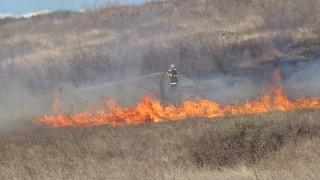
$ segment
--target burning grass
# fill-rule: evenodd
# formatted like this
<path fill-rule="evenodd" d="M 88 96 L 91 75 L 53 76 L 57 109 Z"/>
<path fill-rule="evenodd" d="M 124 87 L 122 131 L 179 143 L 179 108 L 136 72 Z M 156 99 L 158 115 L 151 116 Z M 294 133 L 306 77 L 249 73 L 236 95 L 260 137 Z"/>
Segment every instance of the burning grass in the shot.
<path fill-rule="evenodd" d="M 315 97 L 304 97 L 291 100 L 281 88 L 279 73 L 276 73 L 276 80 L 270 91 L 263 94 L 254 101 L 225 105 L 203 99 L 187 100 L 177 105 L 165 105 L 148 93 L 137 106 L 126 108 L 116 106 L 115 100 L 102 99 L 108 108 L 104 109 L 91 108 L 83 112 L 65 114 L 59 110 L 59 98 L 54 101 L 54 114 L 37 118 L 34 122 L 44 125 L 28 132 L 1 133 L 0 138 L 0 179 L 203 179 L 320 179 L 320 151 L 319 114 L 320 100 Z M 115 7 L 103 8 L 95 12 L 90 12 L 63 20 L 57 25 L 51 20 L 29 20 L 5 25 L 1 27 L 2 46 L 13 46 L 22 39 L 28 39 L 23 43 L 18 43 L 16 48 L 4 48 L 2 55 L 3 65 L 1 72 L 2 82 L 22 84 L 22 81 L 33 91 L 45 92 L 47 88 L 52 89 L 54 83 L 67 82 L 77 86 L 94 80 L 98 81 L 97 77 L 110 75 L 104 73 L 124 69 L 123 64 L 134 59 L 147 59 L 144 63 L 151 66 L 147 69 L 141 68 L 141 73 L 149 72 L 158 72 L 158 63 L 179 56 L 177 62 L 190 62 L 190 70 L 192 76 L 197 77 L 197 72 L 191 69 L 226 72 L 234 67 L 228 57 L 244 58 L 250 67 L 265 60 L 291 55 L 319 58 L 316 38 L 320 36 L 314 29 L 319 29 L 317 16 L 319 0 L 297 3 L 290 0 L 286 1 L 267 1 L 255 4 L 254 11 L 249 10 L 248 1 L 217 1 L 175 0 L 166 2 L 163 6 Z M 169 49 L 164 51 L 161 45 L 150 53 L 145 48 L 156 42 L 172 45 L 172 38 L 182 42 L 174 46 L 164 45 Z M 43 31 L 47 32 L 37 41 L 30 33 L 41 35 Z M 33 59 L 26 65 L 20 64 L 22 59 Z M 36 59 L 43 60 L 43 64 L 36 64 Z M 40 45 L 37 49 L 31 48 L 32 44 Z M 17 113 L 16 101 L 12 112 Z M 225 34 L 225 40 L 217 40 Z M 305 43 L 309 43 L 311 47 L 307 49 Z M 44 39 L 52 43 L 45 43 Z M 22 102 L 30 101 L 18 99 Z"/>
<path fill-rule="evenodd" d="M 83 112 L 73 114 L 63 115 L 58 109 L 59 99 L 55 99 L 53 106 L 55 114 L 50 116 L 44 116 L 33 120 L 37 123 L 52 127 L 75 126 L 83 126 L 108 124 L 113 126 L 135 124 L 150 122 L 160 122 L 169 120 L 172 121 L 181 120 L 189 118 L 214 118 L 228 116 L 226 115 L 236 116 L 248 114 L 257 114 L 266 113 L 272 111 L 288 111 L 296 109 L 306 109 L 310 108 L 315 109 L 320 109 L 320 99 L 316 97 L 303 97 L 292 100 L 288 99 L 286 94 L 282 91 L 280 83 L 280 73 L 277 69 L 274 74 L 276 84 L 271 87 L 271 91 L 264 94 L 254 101 L 248 101 L 244 103 L 239 103 L 231 105 L 222 105 L 215 102 L 199 98 L 194 101 L 185 101 L 176 106 L 172 105 L 164 105 L 158 100 L 151 99 L 151 94 L 145 95 L 140 103 L 136 107 L 122 108 L 115 106 L 115 101 L 105 98 L 101 98 L 106 104 L 107 109 L 89 109 Z"/>
<path fill-rule="evenodd" d="M 29 132 L 17 132 L 0 136 L 0 179 L 24 178 L 31 179 L 97 179 L 101 178 L 106 179 L 258 179 L 302 179 L 319 178 L 320 160 L 319 152 L 320 132 L 319 110 L 306 109 L 283 112 L 272 112 L 264 114 L 233 116 L 212 119 L 208 118 L 187 119 L 183 121 L 154 123 L 146 123 L 135 126 L 120 126 L 116 127 L 108 126 L 73 127 L 36 129 Z"/>

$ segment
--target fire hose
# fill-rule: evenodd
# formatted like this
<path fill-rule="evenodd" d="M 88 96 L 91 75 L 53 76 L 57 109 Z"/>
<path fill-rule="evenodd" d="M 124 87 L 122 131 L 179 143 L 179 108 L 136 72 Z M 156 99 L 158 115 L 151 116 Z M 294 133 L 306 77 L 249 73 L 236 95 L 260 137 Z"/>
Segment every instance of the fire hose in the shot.
<path fill-rule="evenodd" d="M 159 72 L 157 73 L 151 74 L 134 78 L 132 79 L 120 81 L 110 83 L 99 85 L 92 86 L 79 89 L 75 90 L 76 91 L 69 92 L 67 93 L 78 92 L 82 92 L 95 89 L 117 85 L 127 83 L 134 81 L 136 81 L 147 78 L 160 75 L 166 72 Z M 184 72 L 180 70 L 177 70 L 180 72 L 185 76 L 197 84 L 203 86 L 200 82 L 191 77 L 187 74 Z M 61 93 L 65 94 L 62 88 L 59 89 L 60 93 Z"/>
<path fill-rule="evenodd" d="M 192 78 L 188 75 L 182 71 L 180 70 L 176 70 L 180 72 L 188 78 L 197 84 L 203 86 L 201 83 L 193 78 Z"/>
<path fill-rule="evenodd" d="M 165 72 L 158 72 L 160 73 L 156 73 L 148 75 L 142 76 L 132 79 L 121 81 L 110 83 L 100 85 L 92 86 L 76 90 L 75 92 L 81 92 L 90 90 L 95 89 L 111 86 L 112 86 L 116 85 L 130 82 L 139 80 L 144 79 L 146 78 L 155 76 L 163 74 Z"/>

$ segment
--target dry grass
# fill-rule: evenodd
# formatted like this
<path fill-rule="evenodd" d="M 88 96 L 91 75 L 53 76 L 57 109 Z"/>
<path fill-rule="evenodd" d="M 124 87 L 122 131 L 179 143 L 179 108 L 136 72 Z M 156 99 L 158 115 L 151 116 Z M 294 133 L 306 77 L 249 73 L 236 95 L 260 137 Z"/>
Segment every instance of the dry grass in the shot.
<path fill-rule="evenodd" d="M 320 0 L 299 1 L 295 0 L 168 0 L 170 1 L 149 3 L 139 6 L 126 6 L 110 5 L 81 13 L 61 14 L 16 21 L 0 25 L 0 77 L 2 97 L 10 97 L 13 88 L 35 96 L 50 94 L 63 84 L 71 84 L 77 87 L 84 83 L 96 83 L 100 77 L 104 81 L 120 78 L 128 70 L 145 74 L 163 71 L 170 63 L 175 63 L 195 78 L 205 78 L 215 73 L 227 73 L 242 68 L 256 68 L 262 62 L 272 59 L 285 59 L 293 57 L 316 59 L 320 57 L 319 51 Z M 35 127 L 30 129 L 0 134 L 0 179 L 7 179 L 320 179 L 319 137 L 319 110 L 304 110 L 288 112 L 272 112 L 267 114 L 215 119 L 193 119 L 177 122 L 154 123 L 113 128 L 108 126 L 50 129 Z M 164 83 L 162 78 L 150 86 L 161 89 Z M 12 112 L 17 112 L 17 108 L 14 104 Z M 6 101 L 2 107 L 11 106 Z M 161 99 L 167 97 L 160 92 Z"/>
<path fill-rule="evenodd" d="M 173 0 L 165 2 L 158 2 L 150 3 L 139 6 L 125 6 L 111 5 L 93 10 L 89 9 L 84 13 L 76 13 L 64 15 L 67 12 L 63 12 L 46 17 L 23 20 L 13 22 L 0 26 L 1 38 L 1 46 L 17 46 L 17 43 L 27 40 L 27 46 L 36 47 L 31 49 L 26 49 L 27 53 L 34 56 L 26 56 L 17 52 L 13 52 L 9 49 L 2 52 L 1 59 L 10 59 L 12 55 L 15 60 L 31 59 L 34 61 L 40 61 L 46 57 L 56 55 L 67 58 L 62 49 L 73 52 L 77 44 L 75 40 L 82 39 L 82 42 L 86 42 L 88 47 L 93 47 L 102 42 L 106 49 L 111 54 L 115 49 L 114 44 L 123 44 L 123 39 L 126 39 L 125 44 L 132 44 L 129 48 L 138 49 L 137 45 L 146 47 L 155 42 L 162 42 L 166 44 L 171 44 L 172 39 L 183 39 L 186 37 L 201 33 L 211 33 L 221 31 L 236 33 L 245 40 L 253 34 L 259 34 L 253 39 L 260 39 L 259 33 L 264 34 L 269 31 L 285 31 L 296 32 L 300 28 L 311 30 L 318 28 L 319 22 L 319 0 L 311 0 L 298 2 L 294 0 L 287 0 L 280 2 L 273 0 L 268 0 L 262 1 L 258 0 L 242 1 L 231 0 L 223 1 L 219 0 L 211 1 L 206 0 L 202 1 L 188 0 L 189 1 Z M 71 33 L 76 39 L 69 39 Z"/>
<path fill-rule="evenodd" d="M 122 75 L 125 70 L 135 67 L 135 71 L 144 74 L 151 72 L 159 72 L 159 56 L 162 60 L 161 65 L 165 67 L 172 63 L 176 63 L 181 67 L 185 65 L 184 70 L 196 78 L 202 78 L 215 73 L 227 73 L 239 68 L 256 68 L 261 62 L 274 59 L 297 57 L 316 59 L 320 57 L 318 52 L 319 44 L 317 40 L 319 36 L 319 0 L 298 1 L 292 0 L 287 0 L 280 2 L 273 0 L 224 0 L 201 0 L 170 0 L 165 2 L 154 2 L 136 6 L 107 5 L 96 9 L 89 9 L 83 13 L 59 12 L 50 15 L 21 20 L 13 21 L 0 26 L 0 36 L 1 82 L 15 82 L 4 76 L 16 77 L 23 86 L 42 91 L 47 79 L 51 79 L 55 84 L 68 83 L 78 86 L 84 83 L 95 83 L 98 76 L 112 79 L 111 72 L 121 72 L 114 77 Z M 99 69 L 100 73 L 90 73 L 96 72 L 98 63 L 105 64 Z M 45 70 L 50 68 L 50 74 Z M 13 69 L 21 73 L 14 73 Z M 144 64 L 149 64 L 147 69 Z M 40 84 L 38 88 L 35 84 Z"/>
<path fill-rule="evenodd" d="M 96 9 L 89 9 L 83 13 L 60 12 L 55 14 L 10 22 L 0 26 L 0 48 L 1 69 L 0 73 L 7 74 L 11 77 L 18 75 L 8 73 L 8 69 L 13 66 L 20 71 L 26 71 L 19 78 L 26 82 L 25 86 L 34 86 L 34 81 L 43 81 L 33 76 L 50 77 L 45 73 L 33 71 L 40 65 L 53 69 L 59 66 L 59 69 L 66 69 L 64 76 L 67 82 L 78 85 L 96 78 L 89 73 L 81 74 L 79 70 L 85 63 L 79 63 L 79 55 L 86 61 L 103 61 L 113 65 L 109 68 L 105 68 L 104 73 L 111 69 L 122 70 L 129 67 L 129 63 L 139 69 L 142 74 L 159 71 L 155 64 L 159 61 L 155 58 L 148 59 L 151 53 L 166 59 L 162 64 L 166 67 L 173 62 L 179 65 L 186 64 L 192 68 L 184 69 L 194 77 L 202 77 L 207 73 L 221 72 L 225 73 L 231 70 L 239 68 L 257 67 L 262 61 L 292 57 L 299 57 L 316 59 L 320 57 L 318 52 L 319 44 L 317 40 L 319 36 L 319 0 L 298 1 L 292 0 L 287 0 L 279 2 L 274 0 L 228 0 L 224 1 L 220 0 L 211 1 L 207 0 L 198 1 L 194 0 L 170 0 L 165 2 L 154 2 L 136 6 L 107 5 Z M 141 60 L 145 63 L 146 58 L 151 68 L 140 67 Z M 26 79 L 24 74 L 29 74 L 30 78 Z M 96 68 L 88 68 L 91 73 Z M 59 70 L 53 74 L 62 74 Z M 106 73 L 99 76 L 110 76 Z M 76 67 L 68 67 L 76 63 Z M 54 59 L 50 63 L 47 59 Z M 54 81 L 60 81 L 57 77 Z"/>
<path fill-rule="evenodd" d="M 319 170 L 320 166 L 319 135 L 319 110 L 302 110 L 304 111 L 280 112 L 273 112 L 261 115 L 253 115 L 215 119 L 193 119 L 176 122 L 154 123 L 131 126 L 118 127 L 114 128 L 107 126 L 49 129 L 35 128 L 29 131 L 14 132 L 2 135 L 0 141 L 0 173 L 1 179 L 86 179 L 216 179 L 316 179 L 320 178 Z"/>

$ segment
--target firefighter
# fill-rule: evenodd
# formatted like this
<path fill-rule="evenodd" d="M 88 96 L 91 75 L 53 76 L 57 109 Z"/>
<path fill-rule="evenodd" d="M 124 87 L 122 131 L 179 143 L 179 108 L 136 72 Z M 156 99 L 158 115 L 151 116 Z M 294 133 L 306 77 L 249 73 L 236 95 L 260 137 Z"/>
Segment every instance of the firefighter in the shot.
<path fill-rule="evenodd" d="M 167 73 L 170 78 L 170 88 L 171 90 L 175 90 L 177 88 L 178 82 L 178 77 L 176 67 L 173 63 L 170 67 L 170 68 L 167 72 Z"/>

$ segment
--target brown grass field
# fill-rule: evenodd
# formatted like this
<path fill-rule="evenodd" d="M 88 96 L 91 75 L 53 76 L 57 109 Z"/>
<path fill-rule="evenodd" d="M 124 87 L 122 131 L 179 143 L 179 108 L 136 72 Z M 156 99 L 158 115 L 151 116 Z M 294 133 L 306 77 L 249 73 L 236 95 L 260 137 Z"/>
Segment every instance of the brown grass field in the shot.
<path fill-rule="evenodd" d="M 258 89 L 269 83 L 274 69 L 281 67 L 283 78 L 283 89 L 292 97 L 308 95 L 319 96 L 319 72 L 317 64 L 307 64 L 311 62 L 320 62 L 320 0 L 169 0 L 162 2 L 152 2 L 134 6 L 120 5 L 107 3 L 99 8 L 89 8 L 83 12 L 59 12 L 6 22 L 0 19 L 0 179 L 202 179 L 320 179 L 320 110 L 309 109 L 284 112 L 275 111 L 264 114 L 249 115 L 211 119 L 201 118 L 191 118 L 175 122 L 148 123 L 137 125 L 112 127 L 106 125 L 100 126 L 49 128 L 35 125 L 32 120 L 42 115 L 51 113 L 51 99 L 60 95 L 70 109 L 70 113 L 92 105 L 92 99 L 102 96 L 121 97 L 120 102 L 125 105 L 135 103 L 137 99 L 147 92 L 152 92 L 165 104 L 172 100 L 166 88 L 165 77 L 151 78 L 136 84 L 120 85 L 85 94 L 62 95 L 64 91 L 73 90 L 83 87 L 161 72 L 173 63 L 186 72 L 192 78 L 202 82 L 218 76 L 225 80 L 204 91 L 196 89 L 192 95 L 213 100 L 218 96 L 223 103 L 226 97 L 256 97 Z M 250 80 L 249 84 L 242 84 L 240 76 Z M 240 79 L 234 81 L 230 76 Z M 304 90 L 310 90 L 309 94 Z M 296 90 L 303 87 L 301 91 Z"/>
<path fill-rule="evenodd" d="M 230 117 L 214 119 L 190 119 L 176 122 L 150 123 L 133 126 L 125 126 L 119 127 L 103 126 L 48 129 L 44 128 L 36 128 L 7 134 L 0 137 L 0 175 L 1 179 L 320 179 L 320 152 L 319 148 L 320 136 L 319 110 L 301 110 L 303 111 L 279 112 L 273 112 L 261 115 L 251 115 L 236 117 Z"/>

